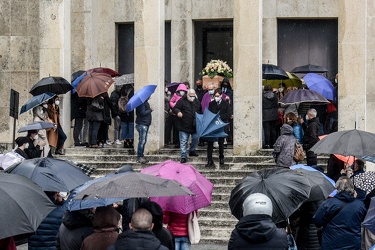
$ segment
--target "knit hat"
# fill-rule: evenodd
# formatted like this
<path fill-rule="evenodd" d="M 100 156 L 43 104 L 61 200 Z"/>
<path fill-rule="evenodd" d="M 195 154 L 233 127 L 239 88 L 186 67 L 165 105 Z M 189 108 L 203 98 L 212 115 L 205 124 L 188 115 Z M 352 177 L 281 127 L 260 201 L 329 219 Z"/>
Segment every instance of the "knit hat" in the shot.
<path fill-rule="evenodd" d="M 245 216 L 255 214 L 265 214 L 271 216 L 273 211 L 273 206 L 271 201 L 266 195 L 259 193 L 256 193 L 249 195 L 245 200 L 243 204 L 243 216 Z"/>

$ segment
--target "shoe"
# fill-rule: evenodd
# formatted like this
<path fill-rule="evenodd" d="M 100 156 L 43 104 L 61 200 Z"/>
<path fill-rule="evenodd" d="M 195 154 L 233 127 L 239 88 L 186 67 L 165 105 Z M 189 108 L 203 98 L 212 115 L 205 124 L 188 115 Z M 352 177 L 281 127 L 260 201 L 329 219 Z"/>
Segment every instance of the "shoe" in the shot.
<path fill-rule="evenodd" d="M 118 138 L 115 142 L 116 145 L 121 145 L 122 143 Z"/>
<path fill-rule="evenodd" d="M 55 151 L 55 155 L 65 155 L 60 148 L 59 150 L 57 150 Z"/>
<path fill-rule="evenodd" d="M 189 156 L 200 156 L 195 152 L 197 151 L 191 151 L 190 153 L 189 151 Z"/>
<path fill-rule="evenodd" d="M 96 144 L 95 145 L 91 145 L 90 148 L 98 148 L 102 146 Z"/>
<path fill-rule="evenodd" d="M 103 143 L 100 143 L 99 142 L 98 147 L 103 147 Z"/>
<path fill-rule="evenodd" d="M 137 159 L 137 163 L 145 164 L 149 162 L 148 161 L 145 157 L 140 157 Z"/>
<path fill-rule="evenodd" d="M 186 158 L 181 158 L 180 163 L 186 163 L 187 162 Z"/>
<path fill-rule="evenodd" d="M 112 141 L 108 140 L 106 142 L 107 145 L 112 145 L 114 143 Z"/>
<path fill-rule="evenodd" d="M 216 167 L 214 163 L 214 162 L 211 161 L 209 162 L 204 166 L 207 168 L 215 168 Z"/>
<path fill-rule="evenodd" d="M 220 161 L 220 165 L 224 165 L 224 158 L 221 158 Z"/>

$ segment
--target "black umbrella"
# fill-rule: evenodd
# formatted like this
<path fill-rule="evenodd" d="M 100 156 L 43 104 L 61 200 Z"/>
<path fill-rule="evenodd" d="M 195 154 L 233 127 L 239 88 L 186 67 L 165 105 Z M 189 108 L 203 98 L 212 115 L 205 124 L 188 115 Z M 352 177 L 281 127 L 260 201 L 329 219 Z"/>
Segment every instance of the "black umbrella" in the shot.
<path fill-rule="evenodd" d="M 49 128 L 53 128 L 54 127 L 53 123 L 49 122 L 34 122 L 32 123 L 31 123 L 21 127 L 18 131 L 18 133 L 25 132 L 31 130 L 40 130 Z"/>
<path fill-rule="evenodd" d="M 125 74 L 120 76 L 116 78 L 115 78 L 114 82 L 115 80 L 115 86 L 122 86 L 130 84 L 134 84 L 134 73 L 130 73 L 132 74 Z"/>
<path fill-rule="evenodd" d="M 239 220 L 243 215 L 243 211 L 242 206 L 244 201 L 250 194 L 257 193 L 262 193 L 268 196 L 271 200 L 273 204 L 273 211 L 272 218 L 275 223 L 284 221 L 294 212 L 299 208 L 301 204 L 309 198 L 311 187 L 310 183 L 304 175 L 293 170 L 281 168 L 275 168 L 271 169 L 263 169 L 259 171 L 251 173 L 250 175 L 241 180 L 241 182 L 232 190 L 229 204 L 232 214 Z"/>
<path fill-rule="evenodd" d="M 41 186 L 44 191 L 70 191 L 86 182 L 90 179 L 83 171 L 72 163 L 64 160 L 53 158 L 37 158 L 33 159 L 25 160 L 5 170 L 9 173 L 21 175 L 26 177 L 30 179 L 40 186 Z"/>
<path fill-rule="evenodd" d="M 282 80 L 285 79 L 289 79 L 289 77 L 286 72 L 286 71 L 282 69 L 282 68 L 275 65 L 269 64 L 262 64 L 262 79 L 276 80 L 278 79 Z"/>
<path fill-rule="evenodd" d="M 325 68 L 321 66 L 309 64 L 301 66 L 299 66 L 294 68 L 291 72 L 296 73 L 324 73 L 329 71 Z"/>
<path fill-rule="evenodd" d="M 374 155 L 375 149 L 375 134 L 368 132 L 355 129 L 347 130 L 335 132 L 328 135 L 314 145 L 310 150 L 317 154 L 321 153 L 324 154 L 338 154 L 346 156 L 350 156 L 361 157 L 368 155 Z"/>
<path fill-rule="evenodd" d="M 35 107 L 40 105 L 46 101 L 54 97 L 55 95 L 55 94 L 47 92 L 33 97 L 24 104 L 21 108 L 20 114 L 21 114 Z"/>
<path fill-rule="evenodd" d="M 58 95 L 59 94 L 64 94 L 73 89 L 72 85 L 64 78 L 62 77 L 45 77 L 36 83 L 31 89 L 29 93 L 30 93 L 34 96 L 45 93 L 46 92 L 50 92 Z"/>
<path fill-rule="evenodd" d="M 3 173 L 0 173 L 0 202 L 1 206 L 0 213 L 0 223 L 1 227 L 0 234 L 0 239 L 16 235 L 34 232 L 42 221 L 55 207 L 49 198 L 45 194 L 42 189 L 30 180 L 22 176 Z"/>
<path fill-rule="evenodd" d="M 287 105 L 294 104 L 304 103 L 313 104 L 326 104 L 330 102 L 325 98 L 325 97 L 318 93 L 314 91 L 307 89 L 298 89 L 296 90 L 291 90 L 280 99 L 279 103 Z"/>

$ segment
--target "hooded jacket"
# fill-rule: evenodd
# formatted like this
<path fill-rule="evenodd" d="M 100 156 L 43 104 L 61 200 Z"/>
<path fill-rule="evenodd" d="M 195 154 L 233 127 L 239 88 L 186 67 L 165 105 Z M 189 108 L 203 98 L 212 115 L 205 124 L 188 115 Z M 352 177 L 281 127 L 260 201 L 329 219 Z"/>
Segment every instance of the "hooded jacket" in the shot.
<path fill-rule="evenodd" d="M 177 88 L 175 93 L 173 95 L 170 101 L 169 102 L 171 108 L 173 109 L 178 101 L 184 96 L 182 96 L 178 92 L 182 90 L 186 92 L 185 95 L 187 94 L 188 90 L 185 84 L 179 84 L 178 88 Z"/>
<path fill-rule="evenodd" d="M 252 215 L 248 215 L 241 218 L 237 224 L 232 232 L 229 242 L 228 246 L 228 250 L 232 250 L 259 249 L 257 250 L 265 249 L 269 250 L 270 249 L 286 250 L 289 247 L 285 230 L 277 228 L 269 215 L 263 215 L 256 214 Z"/>
<path fill-rule="evenodd" d="M 276 94 L 274 92 L 270 91 L 265 91 L 262 96 L 262 120 L 263 122 L 270 121 L 276 121 L 278 118 L 278 98 Z"/>
<path fill-rule="evenodd" d="M 136 118 L 135 123 L 139 125 L 141 125 L 150 126 L 152 121 L 152 111 L 148 102 L 149 101 L 145 101 L 145 102 L 136 108 Z"/>
<path fill-rule="evenodd" d="M 118 250 L 128 249 L 147 250 L 169 250 L 165 246 L 161 245 L 161 243 L 150 230 L 140 231 L 127 230 L 119 235 L 117 240 L 115 244 L 115 249 Z"/>
<path fill-rule="evenodd" d="M 366 214 L 366 209 L 363 202 L 357 199 L 351 194 L 344 191 L 339 193 L 332 198 L 325 200 L 314 215 L 313 220 L 317 227 L 323 227 L 321 249 L 361 249 L 361 224 Z M 339 213 L 328 221 L 327 219 L 339 209 L 344 202 L 347 203 L 345 207 L 343 207 Z"/>
<path fill-rule="evenodd" d="M 286 124 L 284 124 L 281 128 L 281 134 L 276 141 L 273 147 L 274 147 L 274 152 L 276 153 L 277 157 L 277 162 L 276 160 L 277 167 L 289 167 L 296 164 L 294 160 L 294 153 L 295 143 L 296 139 L 293 134 L 293 129 L 290 125 Z"/>

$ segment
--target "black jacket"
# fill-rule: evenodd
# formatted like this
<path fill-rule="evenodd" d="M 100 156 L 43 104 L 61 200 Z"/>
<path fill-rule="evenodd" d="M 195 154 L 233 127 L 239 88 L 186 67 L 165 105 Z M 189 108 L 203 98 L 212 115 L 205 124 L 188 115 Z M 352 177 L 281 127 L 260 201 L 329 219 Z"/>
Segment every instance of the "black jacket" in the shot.
<path fill-rule="evenodd" d="M 214 100 L 209 103 L 209 107 L 208 108 L 210 112 L 217 114 L 220 110 L 220 118 L 223 122 L 227 123 L 230 122 L 231 112 L 231 108 L 228 102 L 224 100 L 221 100 L 219 104 Z"/>
<path fill-rule="evenodd" d="M 13 151 L 26 159 L 29 159 L 28 155 L 24 152 L 26 151 L 24 151 L 19 148 L 18 148 Z"/>
<path fill-rule="evenodd" d="M 270 91 L 265 91 L 262 96 L 262 120 L 263 122 L 270 121 L 276 121 L 278 118 L 278 98 L 276 94 L 274 92 Z"/>
<path fill-rule="evenodd" d="M 139 125 L 141 125 L 150 126 L 152 121 L 152 114 L 151 116 L 152 111 L 148 102 L 147 100 L 146 102 L 145 102 L 136 108 L 136 119 L 135 123 Z"/>
<path fill-rule="evenodd" d="M 285 250 L 289 248 L 287 237 L 285 230 L 277 228 L 275 224 L 272 221 L 271 217 L 267 215 L 247 215 L 249 216 L 242 217 L 237 224 L 231 235 L 228 246 L 228 250 L 255 249 L 265 249 L 267 250 L 272 249 Z"/>
<path fill-rule="evenodd" d="M 71 120 L 78 118 L 86 118 L 87 105 L 87 101 L 86 98 L 80 97 L 79 97 L 77 93 L 75 93 L 71 95 Z"/>
<path fill-rule="evenodd" d="M 192 134 L 196 132 L 196 118 L 195 113 L 201 113 L 201 106 L 199 101 L 196 97 L 192 103 L 188 100 L 186 95 L 185 95 L 177 102 L 173 109 L 173 112 L 177 115 L 180 111 L 183 115 L 184 116 L 181 118 L 177 117 L 177 130 Z"/>
<path fill-rule="evenodd" d="M 319 140 L 318 135 L 319 137 L 320 126 L 319 119 L 316 117 L 309 120 L 307 125 L 304 123 L 302 123 L 302 126 L 304 130 L 304 136 L 303 140 L 304 144 L 303 143 L 303 148 L 307 151 L 316 144 Z"/>
<path fill-rule="evenodd" d="M 168 248 L 162 245 L 161 244 L 161 243 L 155 236 L 152 232 L 148 230 L 146 231 L 138 231 L 129 230 L 125 231 L 119 235 L 115 244 L 115 249 L 118 250 L 132 249 L 143 250 L 168 250 Z"/>
<path fill-rule="evenodd" d="M 41 157 L 42 150 L 41 150 L 39 145 L 35 146 L 34 144 L 34 140 L 30 139 L 30 137 L 26 137 L 28 140 L 29 147 L 24 149 L 24 151 L 27 155 L 29 160 L 30 159 L 37 158 Z"/>

